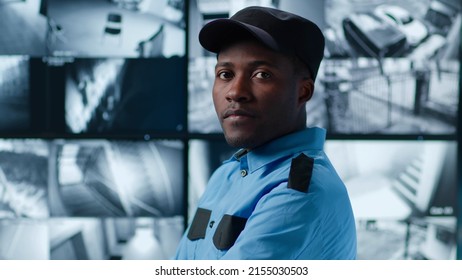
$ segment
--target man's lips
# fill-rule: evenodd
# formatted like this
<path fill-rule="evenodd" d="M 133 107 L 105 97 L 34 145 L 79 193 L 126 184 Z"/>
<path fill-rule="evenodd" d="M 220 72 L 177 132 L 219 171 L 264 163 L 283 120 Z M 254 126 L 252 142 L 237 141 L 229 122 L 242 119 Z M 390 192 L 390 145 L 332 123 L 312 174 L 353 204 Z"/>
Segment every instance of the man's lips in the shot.
<path fill-rule="evenodd" d="M 250 118 L 255 118 L 255 114 L 254 114 L 251 112 L 245 110 L 239 109 L 227 109 L 223 114 L 223 119 L 234 118 L 243 118 L 241 117 Z"/>

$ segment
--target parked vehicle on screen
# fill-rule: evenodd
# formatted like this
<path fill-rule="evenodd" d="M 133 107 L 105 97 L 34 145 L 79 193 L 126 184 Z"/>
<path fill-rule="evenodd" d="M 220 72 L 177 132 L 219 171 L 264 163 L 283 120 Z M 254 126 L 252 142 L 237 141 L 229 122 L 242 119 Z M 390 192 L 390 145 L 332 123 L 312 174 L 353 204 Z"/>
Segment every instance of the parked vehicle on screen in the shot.
<path fill-rule="evenodd" d="M 428 35 L 428 30 L 423 22 L 413 17 L 410 12 L 402 7 L 394 5 L 385 5 L 387 4 L 378 6 L 374 11 L 374 14 L 394 26 L 398 29 L 405 34 L 407 41 L 410 46 L 414 47 L 424 40 Z"/>
<path fill-rule="evenodd" d="M 397 57 L 402 56 L 405 51 L 409 49 L 406 36 L 403 32 L 376 15 L 372 13 L 354 13 L 342 20 L 342 25 L 346 39 L 353 49 L 357 52 L 358 56 L 373 57 L 379 58 L 388 57 Z"/>

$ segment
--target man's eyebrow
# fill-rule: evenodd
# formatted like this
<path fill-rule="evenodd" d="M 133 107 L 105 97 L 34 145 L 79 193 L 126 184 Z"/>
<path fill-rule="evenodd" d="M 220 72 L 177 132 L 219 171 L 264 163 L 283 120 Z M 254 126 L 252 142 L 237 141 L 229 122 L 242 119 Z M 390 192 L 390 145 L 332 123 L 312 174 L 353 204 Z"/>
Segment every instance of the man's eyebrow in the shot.
<path fill-rule="evenodd" d="M 215 66 L 215 68 L 222 67 L 229 67 L 233 65 L 232 63 L 228 62 L 217 62 Z"/>

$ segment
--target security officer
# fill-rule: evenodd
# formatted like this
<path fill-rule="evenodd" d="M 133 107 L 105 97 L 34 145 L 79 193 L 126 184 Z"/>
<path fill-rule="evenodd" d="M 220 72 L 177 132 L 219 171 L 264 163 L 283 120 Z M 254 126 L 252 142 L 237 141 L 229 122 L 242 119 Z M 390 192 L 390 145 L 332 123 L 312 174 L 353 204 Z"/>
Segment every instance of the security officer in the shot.
<path fill-rule="evenodd" d="M 228 144 L 241 149 L 214 172 L 198 205 L 198 209 L 177 250 L 175 259 L 356 259 L 356 242 L 355 223 L 347 191 L 323 150 L 326 133 L 324 129 L 315 127 L 306 128 L 306 103 L 312 97 L 316 75 L 323 56 L 324 38 L 319 28 L 312 22 L 294 14 L 271 8 L 257 7 L 247 7 L 228 19 L 218 19 L 205 25 L 199 35 L 199 41 L 204 48 L 218 54 L 213 89 L 214 105 Z"/>

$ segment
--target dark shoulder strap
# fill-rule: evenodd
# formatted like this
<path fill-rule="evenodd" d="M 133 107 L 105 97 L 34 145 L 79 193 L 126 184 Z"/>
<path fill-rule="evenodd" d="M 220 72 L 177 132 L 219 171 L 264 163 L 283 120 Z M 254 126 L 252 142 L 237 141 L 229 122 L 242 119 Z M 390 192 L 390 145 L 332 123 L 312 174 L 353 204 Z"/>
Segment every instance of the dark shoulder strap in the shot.
<path fill-rule="evenodd" d="M 292 159 L 289 176 L 288 183 L 288 188 L 307 193 L 308 191 L 312 175 L 314 164 L 314 159 L 309 157 L 302 153 L 298 156 Z"/>

